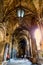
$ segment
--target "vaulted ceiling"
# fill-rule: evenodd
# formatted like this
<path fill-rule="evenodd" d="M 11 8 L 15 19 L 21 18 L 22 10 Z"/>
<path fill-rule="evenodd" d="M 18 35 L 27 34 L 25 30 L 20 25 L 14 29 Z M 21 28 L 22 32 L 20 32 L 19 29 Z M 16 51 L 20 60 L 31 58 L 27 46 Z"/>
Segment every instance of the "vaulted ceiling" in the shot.
<path fill-rule="evenodd" d="M 6 17 L 10 16 L 11 17 L 17 17 L 16 13 L 17 7 L 21 6 L 20 5 L 20 1 L 21 1 L 21 5 L 25 11 L 25 15 L 32 14 L 38 17 L 43 17 L 43 0 L 0 0 L 0 22 L 3 21 L 1 22 L 5 21 Z"/>
<path fill-rule="evenodd" d="M 18 27 L 20 27 L 30 31 L 31 29 L 32 31 L 33 26 L 35 26 L 37 27 L 37 22 L 41 22 L 43 25 L 43 0 L 0 0 L 0 23 L 4 24 L 3 23 L 5 24 L 3 25 L 2 26 L 6 28 L 5 31 L 6 29 L 6 33 L 10 34 L 11 33 L 12 34 L 14 30 Z M 23 18 L 18 18 L 17 15 L 17 9 L 20 8 L 21 8 L 25 10 L 25 14 Z M 20 25 L 19 26 L 19 24 L 20 24 Z M 34 28 L 35 28 L 36 27 L 34 27 Z"/>
<path fill-rule="evenodd" d="M 19 37 L 19 29 L 20 31 L 22 27 L 23 30 L 23 28 L 30 31 L 30 28 L 32 31 L 32 27 L 36 25 L 37 28 L 37 22 L 41 22 L 43 25 L 43 0 L 0 0 L 0 23 L 1 23 L 0 27 L 3 26 L 1 29 L 4 27 L 5 27 L 4 30 L 6 34 L 4 35 L 8 36 L 3 38 L 6 38 L 3 42 L 2 44 L 6 42 L 4 41 L 9 42 L 9 38 L 11 42 L 10 32 L 12 36 L 13 31 L 14 33 L 15 28 L 20 26 L 20 29 L 19 27 L 17 31 L 18 31 L 18 33 L 15 34 L 18 34 L 18 38 Z M 17 17 L 17 9 L 20 8 L 21 5 L 21 9 L 22 7 L 25 11 L 25 16 L 22 18 L 21 19 Z M 0 47 L 1 49 L 1 44 Z M 21 25 L 18 25 L 19 24 Z M 6 28 L 6 29 L 5 30 L 5 28 Z M 2 30 L 2 32 L 3 32 L 3 31 Z M 25 31 L 25 33 L 26 33 L 26 32 Z"/>

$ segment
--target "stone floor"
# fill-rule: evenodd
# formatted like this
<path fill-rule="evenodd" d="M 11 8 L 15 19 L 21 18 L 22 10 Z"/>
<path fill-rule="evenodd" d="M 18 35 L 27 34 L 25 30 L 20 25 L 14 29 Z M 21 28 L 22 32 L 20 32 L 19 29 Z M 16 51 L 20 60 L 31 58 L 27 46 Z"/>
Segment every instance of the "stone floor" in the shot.
<path fill-rule="evenodd" d="M 3 65 L 38 65 L 36 64 L 32 64 L 32 62 L 26 59 L 21 59 L 17 60 L 11 60 L 7 62 L 3 63 Z"/>
<path fill-rule="evenodd" d="M 26 59 L 12 59 L 9 61 L 5 61 L 1 63 L 3 64 L 0 64 L 1 65 L 43 65 L 43 60 L 39 61 L 40 64 L 32 64 L 32 62 Z"/>

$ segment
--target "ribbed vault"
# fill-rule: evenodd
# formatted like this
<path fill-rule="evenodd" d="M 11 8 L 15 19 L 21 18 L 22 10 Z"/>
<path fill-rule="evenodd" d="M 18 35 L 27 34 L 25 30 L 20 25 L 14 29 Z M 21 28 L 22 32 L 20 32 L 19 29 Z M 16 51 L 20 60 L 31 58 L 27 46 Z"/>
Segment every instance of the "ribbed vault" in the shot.
<path fill-rule="evenodd" d="M 12 43 L 12 36 L 16 42 L 16 43 L 19 42 L 18 40 L 20 40 L 21 37 L 25 38 L 26 37 L 26 40 L 28 38 L 29 41 L 29 34 L 31 36 L 32 39 L 32 43 L 33 45 L 32 45 L 36 49 L 36 47 L 35 46 L 36 44 L 33 43 L 36 43 L 35 40 L 33 39 L 33 32 L 35 29 L 36 28 L 39 27 L 40 29 L 43 30 L 43 0 L 21 0 L 21 3 L 20 0 L 0 0 L 0 22 L 2 25 L 0 25 L 0 30 L 1 30 L 1 26 L 3 26 L 5 30 L 5 36 L 7 38 L 3 39 L 4 42 L 3 43 L 5 43 L 4 45 L 6 44 L 6 42 L 9 43 L 9 44 Z M 20 4 L 21 4 L 21 8 L 23 8 L 23 10 L 25 10 L 25 14 L 23 18 L 19 18 L 17 17 L 17 9 L 20 7 Z M 2 49 L 3 52 L 0 55 L 3 55 L 3 52 L 4 52 L 3 49 L 4 47 Z M 35 53 L 34 49 L 32 49 L 33 51 Z M 3 25 L 3 24 L 5 24 Z M 4 32 L 2 31 L 2 32 Z M 27 32 L 28 31 L 28 33 Z M 41 25 L 42 25 L 42 26 Z M 3 29 L 3 28 L 2 28 Z M 43 31 L 42 31 L 43 32 Z M 42 33 L 43 34 L 43 33 Z M 34 55 L 34 54 L 33 55 Z"/>

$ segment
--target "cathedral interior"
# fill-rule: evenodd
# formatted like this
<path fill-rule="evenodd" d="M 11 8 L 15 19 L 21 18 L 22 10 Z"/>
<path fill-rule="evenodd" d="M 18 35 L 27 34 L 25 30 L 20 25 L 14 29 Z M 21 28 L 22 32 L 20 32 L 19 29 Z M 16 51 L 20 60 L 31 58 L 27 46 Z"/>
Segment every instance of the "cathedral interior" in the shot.
<path fill-rule="evenodd" d="M 43 62 L 43 0 L 0 0 L 0 62 L 4 60 L 4 55 L 6 46 L 8 45 L 9 48 L 10 46 L 10 51 L 8 51 L 12 53 L 10 54 L 12 59 L 13 55 L 13 53 L 12 55 L 13 51 L 11 51 L 15 49 L 17 52 L 17 57 L 20 58 L 20 57 L 23 58 L 24 56 L 28 59 L 33 63 L 36 63 L 40 61 L 41 58 Z"/>

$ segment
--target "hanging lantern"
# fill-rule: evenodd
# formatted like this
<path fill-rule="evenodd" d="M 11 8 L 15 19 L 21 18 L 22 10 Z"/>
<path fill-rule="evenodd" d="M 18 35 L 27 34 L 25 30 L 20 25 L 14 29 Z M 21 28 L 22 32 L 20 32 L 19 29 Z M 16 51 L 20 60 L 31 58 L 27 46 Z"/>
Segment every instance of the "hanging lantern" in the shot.
<path fill-rule="evenodd" d="M 23 9 L 18 9 L 17 12 L 17 16 L 20 17 L 24 17 L 24 13 L 25 13 Z"/>

